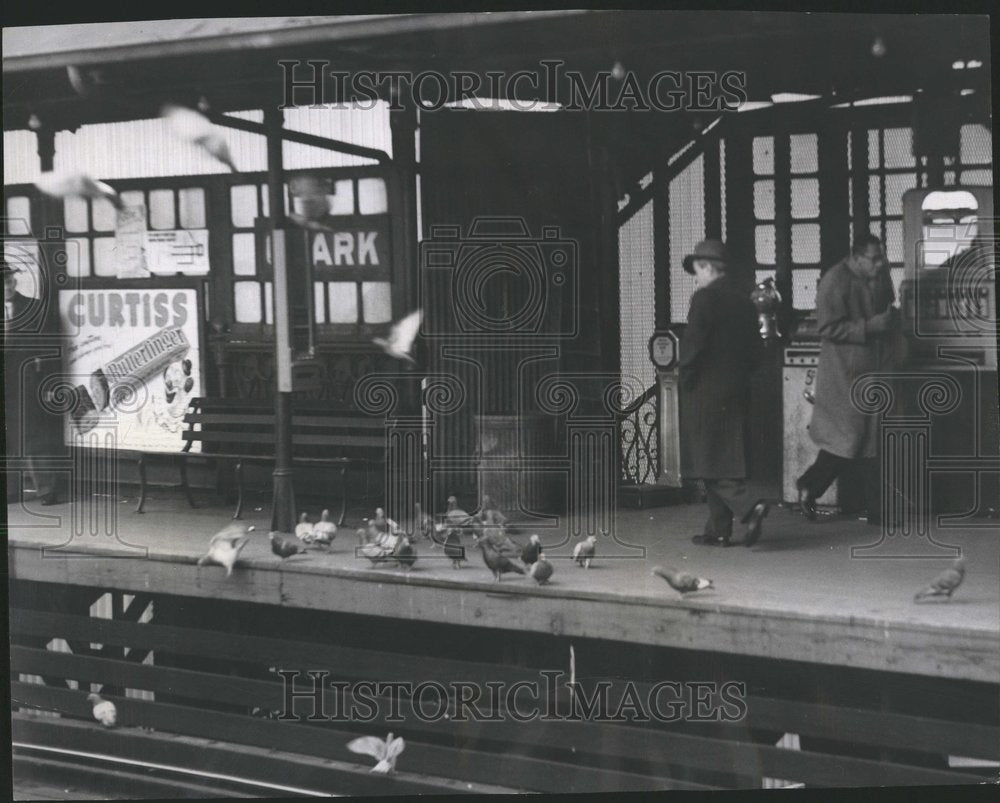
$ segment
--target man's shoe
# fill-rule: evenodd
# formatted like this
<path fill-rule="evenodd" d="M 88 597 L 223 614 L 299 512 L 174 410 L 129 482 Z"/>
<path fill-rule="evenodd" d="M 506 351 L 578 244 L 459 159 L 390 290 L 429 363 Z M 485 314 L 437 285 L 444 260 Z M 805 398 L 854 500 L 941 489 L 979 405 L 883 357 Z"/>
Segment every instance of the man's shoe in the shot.
<path fill-rule="evenodd" d="M 798 501 L 799 507 L 805 518 L 811 521 L 816 521 L 817 513 L 816 501 L 809 491 L 801 487 L 798 490 Z"/>
<path fill-rule="evenodd" d="M 42 506 L 50 506 L 58 504 L 58 500 L 56 494 L 50 494 L 39 498 L 39 504 Z"/>
<path fill-rule="evenodd" d="M 697 545 L 714 546 L 719 546 L 726 547 L 730 546 L 730 542 L 728 538 L 724 538 L 717 536 L 705 534 L 692 536 L 691 542 Z"/>
<path fill-rule="evenodd" d="M 744 539 L 744 546 L 751 547 L 757 543 L 762 533 L 762 528 L 763 520 L 767 515 L 769 511 L 769 505 L 765 502 L 758 502 L 754 507 L 749 516 L 747 529 Z"/>

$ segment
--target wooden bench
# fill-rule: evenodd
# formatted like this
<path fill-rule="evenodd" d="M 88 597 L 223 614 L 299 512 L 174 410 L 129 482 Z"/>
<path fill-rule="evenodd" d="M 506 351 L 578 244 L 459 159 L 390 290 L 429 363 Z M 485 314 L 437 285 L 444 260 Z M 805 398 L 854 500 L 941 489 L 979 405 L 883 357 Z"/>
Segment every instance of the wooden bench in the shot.
<path fill-rule="evenodd" d="M 261 400 L 198 397 L 191 400 L 184 421 L 188 428 L 182 434 L 185 444 L 181 456 L 181 486 L 190 505 L 195 506 L 187 476 L 187 462 L 191 457 L 235 461 L 238 497 L 234 518 L 240 518 L 244 501 L 243 467 L 247 463 L 274 463 L 276 431 L 273 403 Z M 341 501 L 337 522 L 341 525 L 346 509 L 345 471 L 352 464 L 366 465 L 384 462 L 385 442 L 383 419 L 356 412 L 330 409 L 329 402 L 293 402 L 292 419 L 293 463 L 317 468 L 332 467 L 338 470 Z M 140 459 L 140 475 L 141 485 L 139 510 L 145 497 L 145 471 Z M 195 443 L 200 444 L 200 451 L 191 451 Z"/>

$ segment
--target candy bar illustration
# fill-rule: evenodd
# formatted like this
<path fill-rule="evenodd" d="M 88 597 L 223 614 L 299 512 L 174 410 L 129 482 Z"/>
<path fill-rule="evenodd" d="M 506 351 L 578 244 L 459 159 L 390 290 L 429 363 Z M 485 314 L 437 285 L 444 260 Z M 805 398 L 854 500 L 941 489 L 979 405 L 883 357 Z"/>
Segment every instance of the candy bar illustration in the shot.
<path fill-rule="evenodd" d="M 77 386 L 78 402 L 71 415 L 79 432 L 87 432 L 97 424 L 100 412 L 106 409 L 109 404 L 120 404 L 138 391 L 145 382 L 173 362 L 182 359 L 191 348 L 181 328 L 164 328 L 92 373 L 90 380 L 90 389 L 83 385 Z"/>

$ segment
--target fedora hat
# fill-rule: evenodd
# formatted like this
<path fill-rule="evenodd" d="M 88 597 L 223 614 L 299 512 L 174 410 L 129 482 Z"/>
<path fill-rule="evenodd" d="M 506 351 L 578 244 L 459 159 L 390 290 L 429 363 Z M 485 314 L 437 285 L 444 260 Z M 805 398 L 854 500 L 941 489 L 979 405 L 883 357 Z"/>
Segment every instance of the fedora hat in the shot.
<path fill-rule="evenodd" d="M 695 247 L 694 252 L 684 257 L 683 264 L 684 270 L 690 274 L 694 274 L 693 262 L 698 259 L 709 260 L 723 267 L 730 265 L 730 256 L 727 248 L 721 240 L 710 239 L 699 242 Z"/>

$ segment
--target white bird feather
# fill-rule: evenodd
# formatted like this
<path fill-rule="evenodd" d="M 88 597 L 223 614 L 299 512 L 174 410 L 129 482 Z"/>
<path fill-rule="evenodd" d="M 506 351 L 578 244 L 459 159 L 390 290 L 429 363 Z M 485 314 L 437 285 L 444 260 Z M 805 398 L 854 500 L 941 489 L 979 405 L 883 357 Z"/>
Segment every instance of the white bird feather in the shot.
<path fill-rule="evenodd" d="M 407 315 L 392 326 L 388 338 L 373 337 L 373 342 L 381 347 L 386 353 L 395 358 L 416 364 L 410 353 L 413 343 L 418 333 L 422 320 L 422 309 L 417 309 Z"/>
<path fill-rule="evenodd" d="M 96 199 L 104 198 L 111 202 L 115 208 L 119 210 L 123 208 L 123 204 L 118 193 L 111 186 L 80 171 L 60 172 L 42 172 L 35 183 L 39 190 L 51 196 L 60 198 L 73 197 L 80 197 Z"/>
<path fill-rule="evenodd" d="M 361 737 L 353 740 L 347 744 L 347 748 L 354 753 L 368 755 L 378 761 L 371 771 L 377 773 L 386 774 L 394 770 L 398 756 L 402 753 L 405 747 L 405 743 L 402 737 L 393 738 L 391 731 L 386 740 L 382 740 L 377 737 L 371 736 Z"/>
<path fill-rule="evenodd" d="M 238 171 L 234 163 L 227 143 L 219 129 L 203 115 L 196 111 L 179 105 L 167 104 L 161 108 L 161 115 L 177 136 L 202 148 L 214 158 L 224 164 L 234 173 Z"/>

